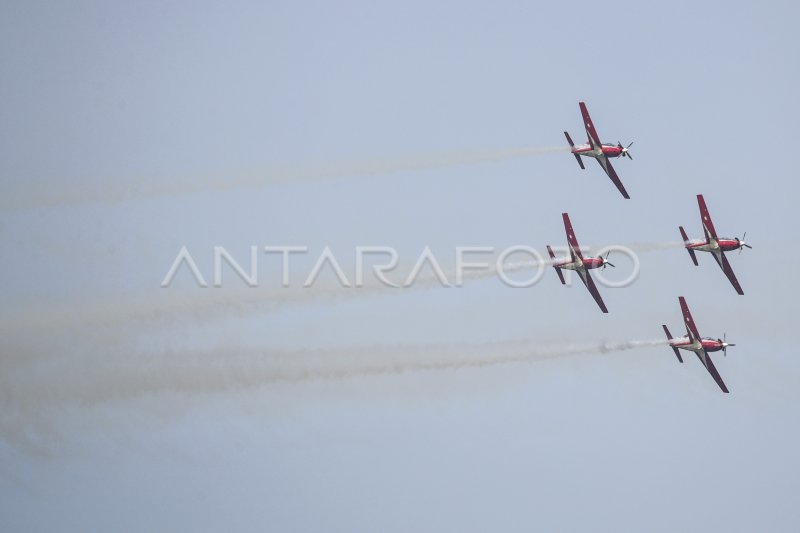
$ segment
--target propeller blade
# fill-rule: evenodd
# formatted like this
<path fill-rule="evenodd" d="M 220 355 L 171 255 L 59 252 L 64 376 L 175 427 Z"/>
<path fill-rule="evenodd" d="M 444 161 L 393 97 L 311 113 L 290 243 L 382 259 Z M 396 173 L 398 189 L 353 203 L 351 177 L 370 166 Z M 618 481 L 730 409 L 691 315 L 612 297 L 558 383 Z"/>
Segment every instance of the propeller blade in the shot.
<path fill-rule="evenodd" d="M 742 250 L 745 248 L 752 249 L 752 246 L 738 239 L 736 239 L 739 246 L 739 254 L 741 254 Z"/>
<path fill-rule="evenodd" d="M 726 357 L 727 347 L 733 346 L 737 346 L 736 345 L 735 343 L 727 343 L 727 338 L 726 331 L 723 335 L 723 340 L 724 344 L 723 347 L 723 353 Z"/>
<path fill-rule="evenodd" d="M 606 261 L 607 262 L 603 264 L 613 267 L 614 269 L 615 267 L 615 265 L 611 263 Z"/>

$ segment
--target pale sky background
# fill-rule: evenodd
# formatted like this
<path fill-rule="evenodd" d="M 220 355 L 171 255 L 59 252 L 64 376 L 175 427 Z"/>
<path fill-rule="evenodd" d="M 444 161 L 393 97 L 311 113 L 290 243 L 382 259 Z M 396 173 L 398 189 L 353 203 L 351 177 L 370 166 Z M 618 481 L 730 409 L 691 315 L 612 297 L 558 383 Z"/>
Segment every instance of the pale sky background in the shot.
<path fill-rule="evenodd" d="M 4 254 L 0 274 L 0 531 L 795 531 L 800 520 L 800 415 L 800 363 L 792 336 L 796 331 L 796 162 L 791 151 L 798 120 L 797 4 L 720 2 L 637 3 L 413 2 L 173 2 L 4 2 L 0 8 L 0 239 Z M 491 279 L 472 281 L 462 288 L 291 296 L 278 291 L 277 257 L 259 256 L 264 293 L 254 293 L 232 278 L 223 289 L 198 289 L 184 271 L 170 290 L 158 287 L 181 245 L 187 245 L 209 279 L 213 246 L 222 244 L 245 263 L 249 245 L 307 244 L 310 257 L 298 261 L 298 283 L 327 244 L 347 266 L 357 245 L 396 246 L 405 265 L 427 245 L 446 261 L 458 246 L 565 245 L 561 213 L 568 210 L 582 244 L 676 241 L 678 224 L 701 236 L 695 194 L 704 193 L 719 233 L 746 237 L 755 248 L 730 259 L 746 294 L 738 297 L 710 256 L 701 253 L 698 268 L 681 248 L 642 252 L 640 278 L 627 289 L 600 288 L 611 313 L 602 315 L 582 286 L 563 288 L 551 270 L 531 289 L 510 289 Z M 585 99 L 603 141 L 629 143 L 634 158 L 613 163 L 633 199 L 625 201 L 593 161 L 583 172 L 566 152 L 477 164 L 307 180 L 311 168 L 330 174 L 364 161 L 413 160 L 422 154 L 565 146 L 563 130 L 584 141 L 577 101 Z M 667 346 L 557 357 L 578 346 L 662 338 L 661 323 L 682 332 L 679 295 L 686 296 L 702 334 L 737 342 L 726 357 L 711 355 L 732 394 L 723 395 L 693 355 L 681 366 Z M 508 340 L 532 343 L 532 362 L 421 371 L 426 362 L 499 361 L 509 354 Z M 238 187 L 253 177 L 277 183 Z"/>

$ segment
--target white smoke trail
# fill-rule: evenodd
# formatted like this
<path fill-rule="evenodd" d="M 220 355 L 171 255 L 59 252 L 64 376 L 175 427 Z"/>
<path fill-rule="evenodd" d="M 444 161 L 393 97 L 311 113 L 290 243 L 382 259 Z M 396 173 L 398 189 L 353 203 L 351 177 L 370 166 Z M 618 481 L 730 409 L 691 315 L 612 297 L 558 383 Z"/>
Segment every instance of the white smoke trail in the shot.
<path fill-rule="evenodd" d="M 55 328 L 68 328 L 89 325 L 93 327 L 138 321 L 161 321 L 170 317 L 197 320 L 228 314 L 275 310 L 305 303 L 332 302 L 347 298 L 362 297 L 380 293 L 396 293 L 409 290 L 429 289 L 440 285 L 440 278 L 431 270 L 423 270 L 411 286 L 398 288 L 385 285 L 373 279 L 366 280 L 362 287 L 345 288 L 335 284 L 316 283 L 313 287 L 216 289 L 201 289 L 186 291 L 166 289 L 92 301 L 53 303 L 43 306 L 8 306 L 0 318 L 0 333 L 8 335 L 42 327 Z M 503 264 L 503 270 L 506 274 L 551 266 L 551 259 L 508 261 Z M 632 250 L 643 252 L 656 251 L 684 246 L 680 241 L 642 242 L 622 245 Z M 489 267 L 483 270 L 465 270 L 462 277 L 465 281 L 496 277 L 500 274 L 494 261 L 489 260 Z M 456 279 L 456 268 L 448 267 L 442 270 L 448 283 L 453 287 Z"/>
<path fill-rule="evenodd" d="M 641 241 L 622 245 L 635 252 L 647 252 L 665 250 L 685 247 L 683 241 L 677 241 L 645 242 Z M 596 250 L 602 247 L 595 247 Z"/>
<path fill-rule="evenodd" d="M 206 351 L 143 353 L 91 351 L 73 356 L 34 361 L 22 359 L 0 365 L 0 397 L 3 407 L 0 419 L 19 418 L 45 409 L 73 404 L 85 406 L 112 402 L 167 392 L 189 395 L 210 394 L 267 386 L 279 383 L 293 383 L 314 380 L 346 379 L 365 376 L 489 367 L 497 365 L 532 362 L 575 355 L 612 353 L 665 344 L 665 339 L 614 341 L 544 345 L 531 341 L 516 341 L 470 344 L 372 346 L 335 349 L 282 350 L 266 349 L 221 349 Z"/>
<path fill-rule="evenodd" d="M 159 353 L 136 353 L 125 350 L 90 349 L 71 354 L 62 353 L 45 359 L 21 357 L 0 362 L 0 440 L 33 454 L 49 454 L 64 432 L 83 431 L 102 422 L 98 415 L 108 420 L 121 420 L 114 409 L 138 400 L 134 405 L 157 407 L 157 413 L 165 414 L 184 410 L 191 401 L 213 395 L 234 394 L 312 381 L 344 380 L 422 372 L 452 372 L 468 368 L 478 369 L 497 365 L 522 364 L 584 354 L 605 354 L 664 344 L 665 339 L 615 342 L 590 342 L 543 346 L 531 341 L 521 341 L 469 344 L 376 346 L 335 349 L 278 350 L 272 349 L 221 349 L 206 351 L 167 351 Z"/>
<path fill-rule="evenodd" d="M 93 203 L 114 203 L 143 198 L 180 195 L 194 192 L 258 187 L 283 183 L 307 182 L 350 177 L 359 177 L 500 161 L 546 154 L 568 152 L 570 147 L 523 147 L 486 150 L 467 150 L 393 157 L 381 157 L 361 160 L 320 164 L 303 167 L 265 169 L 235 172 L 225 175 L 163 178 L 158 180 L 135 180 L 107 179 L 101 182 L 88 183 L 76 181 L 37 183 L 12 183 L 0 192 L 0 210 L 12 210 L 35 207 L 49 207 Z"/>

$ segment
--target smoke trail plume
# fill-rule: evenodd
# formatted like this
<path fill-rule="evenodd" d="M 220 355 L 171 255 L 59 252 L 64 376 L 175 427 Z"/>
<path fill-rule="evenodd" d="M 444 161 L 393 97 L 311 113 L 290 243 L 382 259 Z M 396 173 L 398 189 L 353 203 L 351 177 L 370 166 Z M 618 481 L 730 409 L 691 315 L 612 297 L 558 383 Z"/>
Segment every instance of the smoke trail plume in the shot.
<path fill-rule="evenodd" d="M 112 179 L 91 183 L 82 183 L 74 181 L 51 183 L 20 183 L 12 184 L 0 192 L 0 210 L 11 210 L 34 207 L 48 207 L 92 203 L 111 203 L 143 198 L 180 195 L 194 192 L 258 187 L 283 183 L 306 182 L 351 177 L 379 175 L 398 172 L 431 169 L 491 162 L 555 153 L 568 152 L 568 147 L 524 147 L 487 150 L 467 150 L 395 157 L 383 157 L 360 160 L 320 164 L 303 167 L 266 169 L 237 172 L 230 175 L 200 176 L 129 181 Z"/>
<path fill-rule="evenodd" d="M 5 442 L 33 454 L 51 453 L 53 443 L 58 441 L 64 432 L 83 431 L 105 420 L 119 420 L 116 409 L 137 400 L 142 402 L 133 405 L 158 407 L 158 413 L 166 414 L 185 409 L 191 401 L 215 395 L 230 394 L 313 381 L 349 380 L 362 377 L 481 368 L 498 365 L 532 363 L 549 359 L 586 354 L 606 354 L 662 344 L 665 340 L 630 340 L 621 342 L 590 342 L 547 346 L 528 341 L 468 344 L 375 346 L 334 349 L 221 349 L 205 351 L 169 351 L 150 353 L 96 349 L 69 354 L 62 353 L 46 359 L 26 358 L 0 359 L 0 443 Z"/>
<path fill-rule="evenodd" d="M 73 356 L 34 361 L 24 360 L 4 361 L 0 375 L 0 397 L 4 406 L 0 419 L 14 418 L 49 408 L 75 404 L 86 406 L 169 392 L 191 395 L 219 393 L 283 383 L 352 378 L 364 376 L 485 367 L 506 364 L 531 362 L 575 355 L 612 353 L 665 344 L 665 339 L 616 341 L 546 345 L 525 341 L 467 344 L 370 346 L 336 349 L 275 350 L 271 349 L 220 349 L 216 350 L 150 353 L 105 352 L 100 350 Z"/>
<path fill-rule="evenodd" d="M 10 334 L 40 327 L 65 328 L 87 325 L 100 326 L 136 321 L 160 321 L 170 317 L 180 317 L 197 320 L 223 315 L 263 310 L 269 311 L 292 305 L 340 300 L 346 298 L 410 290 L 428 289 L 440 286 L 440 279 L 433 271 L 423 270 L 412 286 L 401 288 L 387 286 L 374 279 L 367 279 L 362 287 L 345 288 L 335 284 L 319 282 L 312 287 L 269 288 L 205 289 L 184 291 L 165 289 L 108 299 L 88 300 L 81 302 L 49 303 L 47 307 L 26 307 L 15 306 L 0 316 L 0 333 Z M 551 266 L 552 259 L 508 261 L 502 266 L 506 274 Z M 632 250 L 642 252 L 657 251 L 684 246 L 680 241 L 642 242 L 622 245 Z M 498 277 L 498 269 L 492 258 L 486 258 L 490 266 L 484 270 L 464 270 L 463 277 L 464 281 Z M 451 286 L 456 282 L 456 270 L 451 267 L 443 268 L 443 274 Z"/>

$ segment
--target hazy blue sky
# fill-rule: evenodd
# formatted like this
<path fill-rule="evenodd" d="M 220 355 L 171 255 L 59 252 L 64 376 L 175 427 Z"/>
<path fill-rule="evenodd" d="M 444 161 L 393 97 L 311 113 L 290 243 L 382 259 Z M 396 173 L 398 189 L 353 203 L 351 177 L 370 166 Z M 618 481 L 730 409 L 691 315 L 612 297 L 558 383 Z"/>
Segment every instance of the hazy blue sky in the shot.
<path fill-rule="evenodd" d="M 795 531 L 798 523 L 800 363 L 792 336 L 796 331 L 796 164 L 791 149 L 798 120 L 798 6 L 792 2 L 564 3 L 402 2 L 139 2 L 4 2 L 0 8 L 0 237 L 3 253 L 0 281 L 0 528 L 4 531 L 455 531 Z M 551 270 L 533 289 L 510 289 L 489 278 L 459 288 L 291 297 L 278 292 L 277 257 L 260 256 L 265 292 L 255 293 L 232 281 L 221 289 L 196 289 L 185 271 L 170 290 L 158 286 L 182 244 L 188 246 L 210 279 L 212 246 L 223 245 L 243 261 L 251 245 L 303 244 L 311 247 L 297 281 L 326 245 L 350 263 L 355 245 L 395 245 L 406 265 L 426 246 L 450 261 L 456 246 L 564 245 L 561 212 L 568 211 L 582 244 L 675 241 L 679 224 L 699 238 L 697 194 L 704 193 L 719 233 L 746 237 L 755 248 L 730 257 L 746 295 L 737 296 L 709 255 L 696 268 L 680 248 L 641 252 L 641 277 L 627 289 L 600 288 L 611 313 L 602 315 L 582 286 L 563 288 Z M 632 198 L 626 202 L 592 161 L 583 172 L 566 152 L 484 163 L 318 180 L 303 179 L 369 161 L 381 167 L 442 151 L 468 155 L 507 148 L 564 146 L 563 130 L 584 141 L 577 101 L 586 100 L 602 139 L 633 144 L 633 160 L 614 163 Z M 553 346 L 553 355 L 578 344 L 661 338 L 661 323 L 682 331 L 678 295 L 686 296 L 703 335 L 727 337 L 738 346 L 713 357 L 732 394 L 723 395 L 694 356 L 681 366 L 666 346 L 458 369 L 416 370 L 428 362 L 502 358 L 513 341 Z"/>

